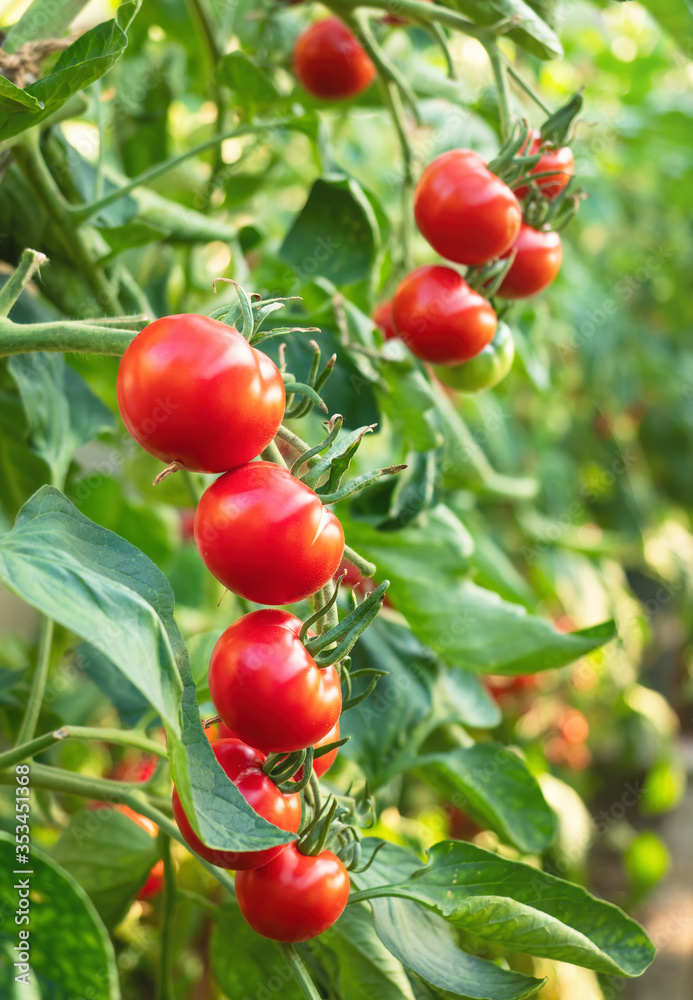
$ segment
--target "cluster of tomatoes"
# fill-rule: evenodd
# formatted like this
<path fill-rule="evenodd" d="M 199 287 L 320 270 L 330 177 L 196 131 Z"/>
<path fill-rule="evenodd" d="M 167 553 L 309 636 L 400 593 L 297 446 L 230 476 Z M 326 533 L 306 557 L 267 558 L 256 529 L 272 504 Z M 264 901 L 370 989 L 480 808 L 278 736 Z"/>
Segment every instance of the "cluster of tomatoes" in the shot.
<path fill-rule="evenodd" d="M 233 328 L 203 315 L 177 315 L 156 320 L 139 333 L 122 357 L 117 383 L 119 409 L 127 429 L 143 448 L 175 469 L 222 474 L 205 490 L 195 513 L 194 536 L 200 555 L 211 571 L 232 593 L 265 606 L 290 604 L 312 596 L 332 580 L 343 556 L 344 536 L 340 523 L 316 493 L 280 465 L 257 459 L 277 434 L 285 409 L 284 381 L 274 363 Z M 340 678 L 334 665 L 318 666 L 303 642 L 302 622 L 287 611 L 265 608 L 248 613 L 223 632 L 210 657 L 209 680 L 211 696 L 221 720 L 219 738 L 212 741 L 213 752 L 224 771 L 256 812 L 283 830 L 298 833 L 302 818 L 301 795 L 273 779 L 274 765 L 292 753 L 337 742 L 342 701 Z M 257 851 L 218 851 L 203 843 L 195 833 L 174 788 L 173 812 L 183 838 L 200 857 L 221 867 L 238 871 L 236 885 L 239 907 L 250 925 L 262 935 L 284 941 L 305 940 L 321 933 L 337 919 L 349 897 L 349 875 L 342 861 L 328 849 L 306 854 L 304 840 Z M 323 775 L 335 760 L 336 747 L 314 758 L 313 773 Z M 300 788 L 301 771 L 287 777 Z"/>
<path fill-rule="evenodd" d="M 477 152 L 460 148 L 441 155 L 426 168 L 415 191 L 414 212 L 418 229 L 434 250 L 446 260 L 471 268 L 478 285 L 476 289 L 456 269 L 438 264 L 419 267 L 404 278 L 391 300 L 381 303 L 373 319 L 387 339 L 400 337 L 417 357 L 435 366 L 435 374 L 445 384 L 463 391 L 475 391 L 495 385 L 509 372 L 515 354 L 512 334 L 487 298 L 491 282 L 483 277 L 491 263 L 509 260 L 501 281 L 492 291 L 507 301 L 530 297 L 546 289 L 557 276 L 563 256 L 559 232 L 523 222 L 523 203 L 530 195 L 552 201 L 562 194 L 574 172 L 573 154 L 569 147 L 547 148 L 537 131 L 526 141 L 519 155 L 538 157 L 528 176 L 511 188 L 490 170 Z M 369 88 L 376 76 L 376 68 L 359 41 L 339 18 L 332 17 L 313 24 L 301 34 L 294 48 L 293 66 L 297 79 L 308 92 L 324 101 L 352 98 Z M 390 16 L 388 24 L 406 23 Z"/>

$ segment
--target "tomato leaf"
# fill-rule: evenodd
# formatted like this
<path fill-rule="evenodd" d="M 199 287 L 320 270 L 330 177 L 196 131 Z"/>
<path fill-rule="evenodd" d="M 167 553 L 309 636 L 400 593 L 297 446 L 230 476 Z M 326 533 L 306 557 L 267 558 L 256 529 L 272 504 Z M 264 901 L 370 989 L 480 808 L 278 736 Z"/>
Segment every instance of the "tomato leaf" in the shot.
<path fill-rule="evenodd" d="M 506 859 L 468 843 L 446 840 L 430 849 L 428 864 L 412 873 L 408 880 L 390 886 L 387 894 L 411 899 L 477 936 L 520 952 L 570 963 L 608 974 L 639 976 L 650 964 L 656 951 L 642 927 L 612 904 L 597 899 L 581 887 L 547 874 L 525 863 Z"/>
<path fill-rule="evenodd" d="M 13 53 L 27 42 L 39 39 L 60 37 L 68 28 L 79 12 L 87 4 L 88 0 L 64 0 L 58 5 L 54 0 L 33 0 L 21 17 L 9 30 L 3 45 L 4 52 Z"/>
<path fill-rule="evenodd" d="M 286 236 L 280 250 L 281 258 L 293 267 L 300 283 L 304 283 L 319 267 L 321 276 L 339 285 L 353 283 L 367 277 L 374 262 L 380 239 L 377 218 L 371 203 L 357 182 L 352 179 L 336 175 L 329 175 L 315 181 L 305 204 Z"/>
<path fill-rule="evenodd" d="M 224 55 L 217 69 L 217 76 L 220 82 L 234 91 L 245 104 L 277 106 L 281 99 L 280 95 L 273 84 L 261 68 L 256 65 L 247 55 L 239 51 L 235 51 Z"/>
<path fill-rule="evenodd" d="M 507 35 L 523 48 L 542 59 L 560 58 L 563 54 L 563 49 L 560 41 L 554 30 L 523 0 L 453 0 L 453 6 L 480 25 L 489 25 L 507 18 L 517 17 L 520 21 L 519 26 L 510 30 Z"/>
<path fill-rule="evenodd" d="M 229 997 L 262 997 L 277 996 L 284 1000 L 302 1000 L 303 994 L 295 982 L 291 968 L 272 942 L 253 931 L 242 917 L 237 906 L 225 906 L 220 910 L 211 935 L 209 957 L 214 977 L 224 994 Z"/>
<path fill-rule="evenodd" d="M 148 711 L 150 706 L 149 701 L 105 654 L 87 642 L 76 645 L 73 651 L 75 663 L 109 700 L 116 710 L 124 726 L 135 727 Z"/>
<path fill-rule="evenodd" d="M 5 113 L 10 114 L 29 110 L 33 112 L 38 112 L 42 110 L 43 106 L 35 97 L 18 87 L 5 77 L 0 75 L 0 114 Z"/>
<path fill-rule="evenodd" d="M 33 846 L 29 858 L 32 875 L 7 876 L 0 887 L 0 900 L 5 913 L 12 913 L 17 909 L 18 895 L 13 886 L 14 879 L 29 878 L 29 888 L 36 892 L 31 901 L 30 980 L 38 986 L 41 995 L 59 1000 L 88 995 L 95 1000 L 120 1000 L 115 953 L 107 932 L 94 906 L 85 892 L 69 873 Z M 0 830 L 0 868 L 8 874 L 16 868 L 14 839 Z M 18 925 L 6 918 L 0 925 L 0 942 L 5 942 L 10 949 L 16 946 Z M 10 963 L 18 960 L 13 956 Z"/>

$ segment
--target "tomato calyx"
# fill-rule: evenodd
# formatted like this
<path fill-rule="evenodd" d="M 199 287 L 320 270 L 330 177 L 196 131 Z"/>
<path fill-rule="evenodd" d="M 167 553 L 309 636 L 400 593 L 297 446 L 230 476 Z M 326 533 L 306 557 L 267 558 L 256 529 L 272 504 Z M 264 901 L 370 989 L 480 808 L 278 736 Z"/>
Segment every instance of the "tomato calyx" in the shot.
<path fill-rule="evenodd" d="M 343 578 L 344 573 L 335 586 L 335 591 L 330 600 L 305 622 L 299 635 L 308 651 L 318 666 L 325 667 L 345 659 L 360 636 L 368 627 L 380 611 L 390 582 L 385 580 L 338 624 L 316 636 L 307 638 L 307 631 L 310 625 L 323 618 L 336 602 L 339 587 Z"/>

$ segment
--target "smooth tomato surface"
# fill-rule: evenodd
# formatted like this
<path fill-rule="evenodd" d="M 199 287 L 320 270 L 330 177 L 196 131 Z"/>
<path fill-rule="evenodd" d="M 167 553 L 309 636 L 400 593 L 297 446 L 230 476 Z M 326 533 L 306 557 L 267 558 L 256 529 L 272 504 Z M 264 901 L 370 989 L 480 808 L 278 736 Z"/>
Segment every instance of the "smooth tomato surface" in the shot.
<path fill-rule="evenodd" d="M 493 387 L 505 378 L 512 366 L 515 353 L 513 336 L 507 324 L 499 322 L 496 333 L 492 341 L 488 344 L 472 359 L 459 365 L 449 366 L 435 366 L 434 371 L 436 376 L 446 385 L 467 393 L 472 393 Z"/>
<path fill-rule="evenodd" d="M 350 889 L 349 874 L 342 861 L 328 850 L 316 856 L 302 855 L 292 842 L 274 861 L 262 868 L 240 873 L 236 878 L 237 899 L 242 914 L 251 927 L 263 936 L 279 941 L 295 943 L 308 940 L 321 934 L 337 920 L 346 906 Z"/>
<path fill-rule="evenodd" d="M 505 183 L 488 170 L 480 155 L 470 150 L 459 149 L 442 154 L 425 169 L 416 188 L 414 203 L 415 216 L 419 230 L 438 254 L 452 261 L 467 265 L 483 264 L 501 255 L 511 246 L 519 231 L 522 217 L 521 208 L 515 195 Z"/>
<path fill-rule="evenodd" d="M 210 318 L 192 314 L 182 314 L 158 319 L 141 331 L 126 349 L 121 361 L 117 378 L 117 396 L 120 413 L 129 433 L 146 451 L 167 463 L 177 461 L 186 469 L 207 472 L 223 472 L 243 464 L 256 457 L 272 440 L 282 420 L 285 406 L 285 391 L 281 375 L 269 357 L 251 346 L 237 330 Z"/>
<path fill-rule="evenodd" d="M 297 832 L 300 824 L 301 814 L 300 794 L 285 795 L 262 770 L 266 755 L 236 739 L 221 739 L 212 743 L 212 749 L 223 770 L 256 812 L 283 830 Z M 240 852 L 217 850 L 210 848 L 201 841 L 190 825 L 174 786 L 172 797 L 174 817 L 182 835 L 190 847 L 204 859 L 220 867 L 235 870 L 251 869 L 267 863 L 281 854 L 286 845 L 281 845 L 258 851 Z"/>
<path fill-rule="evenodd" d="M 302 621 L 282 610 L 264 609 L 245 615 L 226 630 L 215 645 L 210 661 L 209 682 L 212 701 L 223 722 L 236 737 L 266 753 L 298 750 L 313 745 L 327 735 L 338 720 L 342 702 L 340 681 L 335 666 L 319 668 L 299 637 Z"/>
<path fill-rule="evenodd" d="M 392 313 L 392 300 L 386 300 L 379 304 L 376 308 L 373 314 L 373 322 L 383 334 L 385 340 L 397 338 L 398 334 L 395 328 Z"/>
<path fill-rule="evenodd" d="M 328 100 L 340 100 L 354 97 L 368 88 L 376 78 L 376 69 L 370 58 L 347 26 L 338 17 L 331 17 L 312 25 L 299 36 L 294 49 L 293 58 L 294 73 L 304 89 L 317 98 Z"/>
<path fill-rule="evenodd" d="M 198 505 L 195 521 L 195 540 L 202 559 L 215 577 L 234 593 L 261 604 L 289 604 L 311 596 L 332 578 L 342 557 L 344 546 L 344 534 L 337 517 L 325 508 L 316 493 L 281 467 L 268 462 L 254 462 L 219 477 L 204 493 Z"/>
<path fill-rule="evenodd" d="M 561 147 L 556 149 L 548 149 L 532 169 L 530 174 L 537 174 L 556 171 L 549 176 L 543 177 L 536 180 L 536 185 L 544 196 L 551 201 L 557 198 L 566 187 L 574 173 L 574 157 L 571 147 Z M 529 151 L 526 155 L 532 155 L 538 153 L 541 147 L 541 135 L 537 129 L 533 134 L 533 138 Z M 515 189 L 515 195 L 519 198 L 525 198 L 529 191 L 529 185 L 522 185 Z M 520 152 L 525 153 L 523 148 Z"/>
<path fill-rule="evenodd" d="M 454 365 L 468 360 L 476 355 L 492 340 L 497 328 L 497 317 L 491 305 L 467 284 L 463 277 L 453 269 L 438 265 L 429 265 L 413 270 L 399 285 L 393 299 L 393 314 L 395 325 L 401 337 L 416 356 L 426 361 L 442 365 Z"/>
<path fill-rule="evenodd" d="M 550 285 L 556 277 L 560 269 L 562 258 L 562 246 L 559 234 L 555 232 L 543 232 L 523 224 L 517 239 L 506 256 L 514 250 L 517 254 L 497 293 L 504 298 L 515 299 L 530 297 L 542 291 Z"/>

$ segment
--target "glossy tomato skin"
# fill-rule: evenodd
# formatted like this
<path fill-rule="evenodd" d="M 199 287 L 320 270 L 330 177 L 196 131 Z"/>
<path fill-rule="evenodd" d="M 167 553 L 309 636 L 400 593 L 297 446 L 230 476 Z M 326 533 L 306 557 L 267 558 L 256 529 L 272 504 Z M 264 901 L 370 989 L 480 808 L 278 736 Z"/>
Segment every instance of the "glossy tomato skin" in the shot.
<path fill-rule="evenodd" d="M 444 258 L 464 265 L 480 265 L 500 256 L 511 246 L 519 231 L 522 217 L 521 208 L 516 197 L 507 185 L 489 170 L 481 157 L 471 150 L 458 149 L 442 154 L 425 169 L 416 188 L 414 203 L 415 216 L 419 230 L 432 247 Z"/>
<path fill-rule="evenodd" d="M 543 195 L 550 200 L 557 198 L 566 187 L 574 173 L 574 156 L 570 147 L 562 147 L 554 149 L 548 149 L 529 173 L 534 174 L 546 173 L 552 171 L 552 175 L 537 179 L 536 184 Z M 539 152 L 541 145 L 541 139 L 539 131 L 535 130 L 528 155 L 533 155 Z M 515 195 L 521 199 L 526 197 L 529 191 L 529 185 L 522 185 L 515 189 Z M 524 149 L 519 152 L 524 153 Z"/>
<path fill-rule="evenodd" d="M 212 574 L 231 591 L 253 602 L 271 605 L 289 604 L 311 596 L 332 578 L 342 557 L 344 546 L 344 534 L 337 517 L 325 508 L 317 494 L 290 474 L 288 470 L 270 462 L 253 462 L 221 476 L 204 493 L 198 505 L 195 521 L 195 540 L 200 555 Z"/>
<path fill-rule="evenodd" d="M 329 850 L 315 856 L 302 855 L 292 842 L 277 859 L 262 868 L 240 873 L 236 878 L 237 899 L 242 914 L 250 926 L 258 933 L 267 938 L 288 943 L 296 943 L 314 938 L 332 926 L 342 913 L 348 900 L 350 886 L 348 873 L 342 862 Z"/>
<path fill-rule="evenodd" d="M 251 346 L 237 330 L 208 317 L 189 314 L 170 316 L 154 321 L 137 335 L 123 354 L 117 377 L 117 399 L 122 419 L 133 438 L 149 453 L 167 463 L 177 461 L 186 469 L 211 473 L 228 471 L 253 459 L 271 442 L 282 420 L 285 406 L 285 391 L 281 375 L 271 359 Z"/>
<path fill-rule="evenodd" d="M 527 298 L 541 292 L 553 282 L 560 269 L 562 258 L 562 244 L 558 233 L 540 231 L 524 224 L 510 252 L 515 251 L 516 256 L 499 289 L 498 294 L 507 299 Z"/>
<path fill-rule="evenodd" d="M 399 285 L 393 299 L 393 318 L 399 334 L 413 353 L 422 360 L 441 365 L 456 365 L 473 358 L 492 340 L 497 328 L 497 317 L 491 305 L 468 285 L 462 276 L 453 269 L 438 265 L 429 265 L 413 270 Z"/>
<path fill-rule="evenodd" d="M 306 91 L 321 100 L 343 100 L 357 96 L 372 84 L 376 76 L 375 66 L 354 35 L 338 17 L 331 17 L 313 24 L 300 35 L 294 48 L 293 65 L 295 75 Z"/>
<path fill-rule="evenodd" d="M 505 378 L 512 367 L 515 351 L 513 336 L 507 324 L 499 322 L 496 333 L 491 342 L 484 347 L 480 353 L 470 360 L 459 365 L 449 366 L 434 366 L 434 374 L 446 385 L 466 393 L 472 393 L 493 387 Z"/>
<path fill-rule="evenodd" d="M 301 814 L 300 796 L 296 794 L 285 795 L 261 769 L 266 759 L 265 755 L 236 739 L 221 739 L 212 743 L 212 749 L 223 770 L 256 812 L 283 830 L 297 832 L 300 824 Z M 240 852 L 215 850 L 204 844 L 193 830 L 184 811 L 175 787 L 172 796 L 173 814 L 180 831 L 189 846 L 204 859 L 220 867 L 233 870 L 251 869 L 265 864 L 279 856 L 287 845 L 281 845 L 258 851 Z"/>
<path fill-rule="evenodd" d="M 313 745 L 327 735 L 338 720 L 342 702 L 340 681 L 335 666 L 319 668 L 299 637 L 302 621 L 283 610 L 263 609 L 245 615 L 226 630 L 215 645 L 210 661 L 209 680 L 211 698 L 222 721 L 237 738 L 265 753 L 298 750 Z"/>
<path fill-rule="evenodd" d="M 373 323 L 381 332 L 386 340 L 398 338 L 398 334 L 394 324 L 392 312 L 392 300 L 386 300 L 379 304 L 376 308 L 373 314 Z"/>

